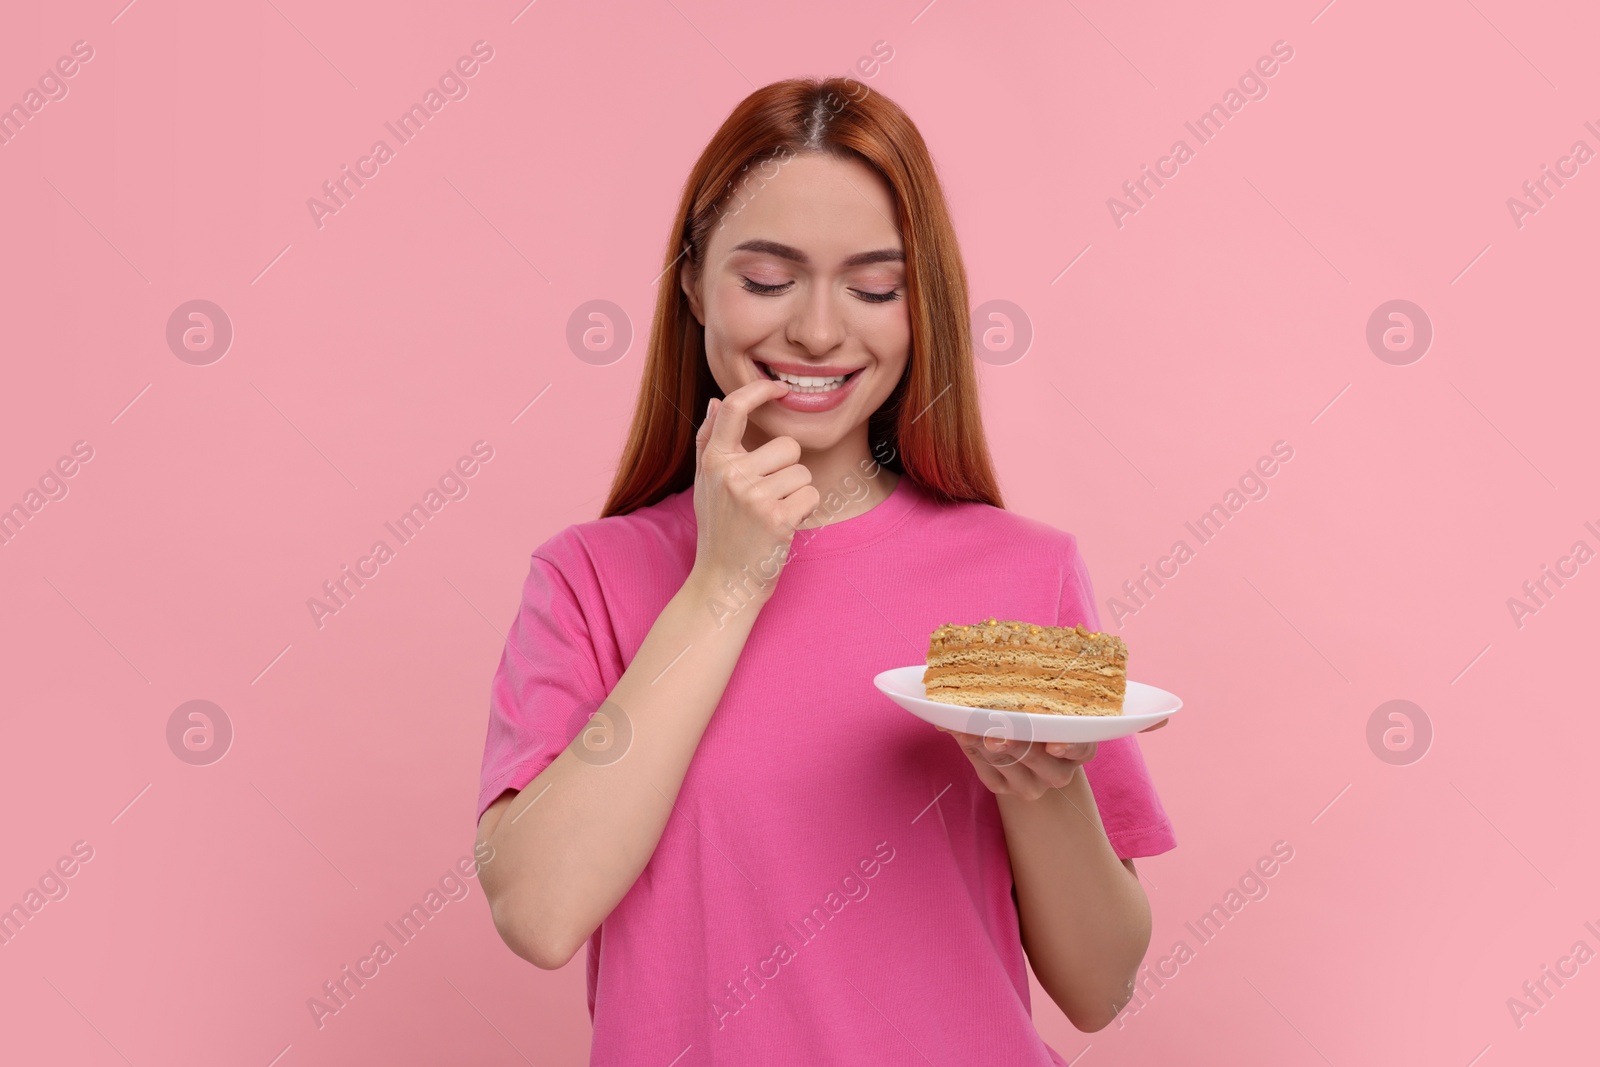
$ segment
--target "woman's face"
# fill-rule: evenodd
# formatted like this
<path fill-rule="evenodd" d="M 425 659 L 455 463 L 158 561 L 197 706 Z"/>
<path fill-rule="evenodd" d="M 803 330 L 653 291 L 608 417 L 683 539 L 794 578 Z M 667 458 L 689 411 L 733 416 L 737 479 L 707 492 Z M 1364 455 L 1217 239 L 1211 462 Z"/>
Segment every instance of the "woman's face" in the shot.
<path fill-rule="evenodd" d="M 895 388 L 909 359 L 910 333 L 903 245 L 895 225 L 891 190 L 877 173 L 861 162 L 806 152 L 752 170 L 711 235 L 698 281 L 686 263 L 680 278 L 696 318 L 704 327 L 709 369 L 724 395 L 759 377 L 786 377 L 817 380 L 791 388 L 783 398 L 763 404 L 750 416 L 753 446 L 777 436 L 791 436 L 807 451 L 825 451 L 854 433 L 866 449 L 866 421 Z"/>

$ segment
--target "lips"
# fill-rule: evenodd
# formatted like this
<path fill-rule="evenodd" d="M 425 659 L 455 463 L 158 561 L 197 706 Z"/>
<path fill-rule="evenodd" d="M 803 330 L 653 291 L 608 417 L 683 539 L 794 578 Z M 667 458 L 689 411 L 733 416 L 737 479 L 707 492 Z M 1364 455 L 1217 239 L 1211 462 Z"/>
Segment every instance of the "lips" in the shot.
<path fill-rule="evenodd" d="M 753 360 L 764 375 L 772 379 L 799 378 L 804 384 L 791 384 L 791 389 L 771 402 L 781 407 L 798 412 L 819 413 L 838 407 L 851 392 L 860 378 L 861 367 L 854 368 L 837 365 L 814 365 L 787 363 L 769 363 Z"/>
<path fill-rule="evenodd" d="M 771 364 L 760 361 L 753 361 L 768 378 L 790 382 L 793 392 L 808 394 L 827 392 L 842 387 L 863 368 L 849 368 L 835 365 Z"/>

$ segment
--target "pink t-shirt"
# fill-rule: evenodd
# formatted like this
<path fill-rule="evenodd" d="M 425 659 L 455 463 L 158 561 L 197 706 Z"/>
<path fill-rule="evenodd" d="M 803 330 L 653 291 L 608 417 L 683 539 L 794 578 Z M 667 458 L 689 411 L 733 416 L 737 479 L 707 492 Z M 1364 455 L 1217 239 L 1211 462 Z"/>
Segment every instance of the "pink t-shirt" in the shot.
<path fill-rule="evenodd" d="M 588 942 L 587 975 L 593 1066 L 812 1065 L 821 1063 L 1064 1064 L 1031 1024 L 1028 977 L 998 804 L 952 739 L 889 701 L 871 683 L 880 670 L 925 662 L 929 633 L 941 624 L 995 618 L 1099 628 L 1090 580 L 1073 535 L 984 503 L 940 504 L 906 476 L 868 512 L 797 534 L 772 596 L 762 609 L 690 766 L 658 846 L 637 881 Z M 692 566 L 697 538 L 691 488 L 649 507 L 568 527 L 534 550 L 520 608 L 493 683 L 478 814 L 506 790 L 522 788 L 560 754 L 613 687 Z M 1177 844 L 1133 736 L 1103 743 L 1085 768 L 1110 841 L 1120 858 L 1156 855 Z"/>

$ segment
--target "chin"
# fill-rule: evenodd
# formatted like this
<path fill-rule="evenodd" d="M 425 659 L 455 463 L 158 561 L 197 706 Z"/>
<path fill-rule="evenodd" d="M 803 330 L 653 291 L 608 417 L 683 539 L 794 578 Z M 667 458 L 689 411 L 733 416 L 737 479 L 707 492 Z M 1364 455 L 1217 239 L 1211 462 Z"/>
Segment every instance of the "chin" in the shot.
<path fill-rule="evenodd" d="M 831 448 L 841 441 L 847 428 L 840 419 L 832 412 L 822 415 L 783 411 L 769 413 L 764 411 L 757 415 L 752 415 L 750 421 L 766 433 L 769 439 L 780 436 L 792 437 L 806 452 L 822 452 Z M 824 419 L 828 422 L 827 426 L 819 425 Z"/>

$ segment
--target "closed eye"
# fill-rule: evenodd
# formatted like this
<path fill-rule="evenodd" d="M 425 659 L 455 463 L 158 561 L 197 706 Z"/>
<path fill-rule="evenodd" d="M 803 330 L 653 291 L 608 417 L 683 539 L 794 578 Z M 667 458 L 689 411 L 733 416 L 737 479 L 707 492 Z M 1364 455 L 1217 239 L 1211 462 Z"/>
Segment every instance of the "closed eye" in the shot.
<path fill-rule="evenodd" d="M 792 281 L 774 285 L 759 283 L 741 275 L 742 287 L 747 291 L 761 295 L 775 295 L 788 289 L 793 283 Z M 852 289 L 851 291 L 868 303 L 887 303 L 901 298 L 898 289 L 883 293 L 877 293 Z"/>

